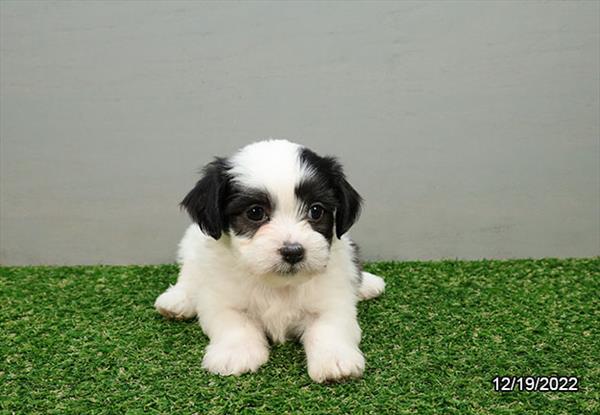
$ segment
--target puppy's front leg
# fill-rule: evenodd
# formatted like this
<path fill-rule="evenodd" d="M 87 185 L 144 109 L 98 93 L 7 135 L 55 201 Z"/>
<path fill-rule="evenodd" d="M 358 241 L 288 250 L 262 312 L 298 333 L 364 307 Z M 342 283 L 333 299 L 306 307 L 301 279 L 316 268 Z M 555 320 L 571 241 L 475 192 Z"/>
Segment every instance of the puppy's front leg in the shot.
<path fill-rule="evenodd" d="M 315 382 L 321 382 L 361 376 L 363 372 L 365 364 L 364 358 L 359 348 L 361 331 L 356 320 L 356 314 L 354 310 L 347 310 L 347 313 L 333 312 L 321 315 L 309 324 L 302 337 L 307 357 L 309 375 Z"/>
<path fill-rule="evenodd" d="M 261 327 L 242 312 L 228 309 L 202 316 L 200 312 L 200 323 L 205 333 L 209 336 L 210 340 L 201 366 L 213 373 L 224 375 L 238 375 L 248 372 L 254 372 L 268 360 L 269 351 L 267 339 Z"/>

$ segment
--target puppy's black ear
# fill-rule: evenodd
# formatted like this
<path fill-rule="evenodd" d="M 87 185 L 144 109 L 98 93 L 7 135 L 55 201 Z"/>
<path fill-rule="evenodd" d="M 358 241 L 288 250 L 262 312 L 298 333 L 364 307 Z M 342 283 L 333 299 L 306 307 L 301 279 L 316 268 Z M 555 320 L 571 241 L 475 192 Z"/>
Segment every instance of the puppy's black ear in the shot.
<path fill-rule="evenodd" d="M 361 210 L 362 198 L 351 185 L 347 181 L 341 165 L 336 158 L 327 156 L 323 158 L 307 148 L 303 148 L 300 154 L 301 163 L 307 165 L 310 170 L 317 172 L 317 176 L 328 186 L 333 189 L 337 204 L 335 215 L 335 220 L 336 236 L 339 238 L 348 231 L 358 218 Z"/>
<path fill-rule="evenodd" d="M 337 161 L 333 161 L 334 185 L 336 196 L 338 200 L 338 206 L 336 210 L 335 225 L 336 223 L 336 236 L 339 238 L 351 228 L 358 218 L 360 214 L 362 199 L 355 189 L 350 185 L 346 179 L 345 175 L 341 166 Z"/>
<path fill-rule="evenodd" d="M 200 227 L 203 232 L 215 239 L 219 239 L 226 227 L 225 218 L 223 212 L 224 205 L 227 195 L 229 184 L 228 166 L 225 159 L 218 158 L 209 164 L 203 169 L 203 176 L 181 202 L 180 206 L 186 210 L 191 217 Z"/>

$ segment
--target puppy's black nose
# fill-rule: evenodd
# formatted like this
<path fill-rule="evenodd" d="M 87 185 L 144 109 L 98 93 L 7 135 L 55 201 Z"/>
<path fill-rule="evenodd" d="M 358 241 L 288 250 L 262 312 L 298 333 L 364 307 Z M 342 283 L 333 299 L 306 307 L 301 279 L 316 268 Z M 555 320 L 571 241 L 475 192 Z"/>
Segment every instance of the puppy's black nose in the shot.
<path fill-rule="evenodd" d="M 304 253 L 305 251 L 302 245 L 298 243 L 286 243 L 279 251 L 282 256 L 283 260 L 291 264 L 295 264 L 301 261 L 304 257 Z"/>

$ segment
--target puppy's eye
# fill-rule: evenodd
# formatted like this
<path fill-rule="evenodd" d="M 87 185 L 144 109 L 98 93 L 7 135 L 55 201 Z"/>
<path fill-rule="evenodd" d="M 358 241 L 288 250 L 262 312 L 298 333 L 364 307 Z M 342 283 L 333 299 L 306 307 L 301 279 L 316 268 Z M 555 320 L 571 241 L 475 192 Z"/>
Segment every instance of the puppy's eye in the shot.
<path fill-rule="evenodd" d="M 324 208 L 319 204 L 314 204 L 309 208 L 308 215 L 309 219 L 313 221 L 318 221 L 323 216 L 324 212 Z"/>
<path fill-rule="evenodd" d="M 246 211 L 246 217 L 251 220 L 254 221 L 259 222 L 264 220 L 266 216 L 266 212 L 265 211 L 262 207 L 258 206 L 254 206 L 252 207 Z"/>

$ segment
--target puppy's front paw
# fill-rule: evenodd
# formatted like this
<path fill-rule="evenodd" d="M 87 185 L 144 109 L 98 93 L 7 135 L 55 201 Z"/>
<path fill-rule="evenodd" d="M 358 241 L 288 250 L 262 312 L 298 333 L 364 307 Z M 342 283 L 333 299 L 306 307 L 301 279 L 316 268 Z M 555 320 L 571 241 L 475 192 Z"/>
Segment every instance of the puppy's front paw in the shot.
<path fill-rule="evenodd" d="M 267 346 L 258 342 L 251 342 L 244 344 L 240 342 L 235 344 L 222 343 L 216 344 L 209 344 L 202 362 L 202 367 L 213 373 L 221 375 L 239 375 L 248 372 L 256 372 L 260 366 L 267 361 L 269 352 Z"/>
<path fill-rule="evenodd" d="M 196 314 L 196 312 L 193 305 L 188 298 L 185 291 L 176 285 L 171 287 L 157 298 L 154 305 L 157 311 L 166 318 L 175 319 L 184 319 L 193 318 Z"/>
<path fill-rule="evenodd" d="M 348 378 L 356 378 L 361 376 L 364 370 L 365 362 L 363 355 L 357 348 L 349 347 L 342 347 L 335 349 L 326 349 L 314 352 L 308 359 L 308 372 L 310 377 L 317 382 L 336 381 Z"/>

